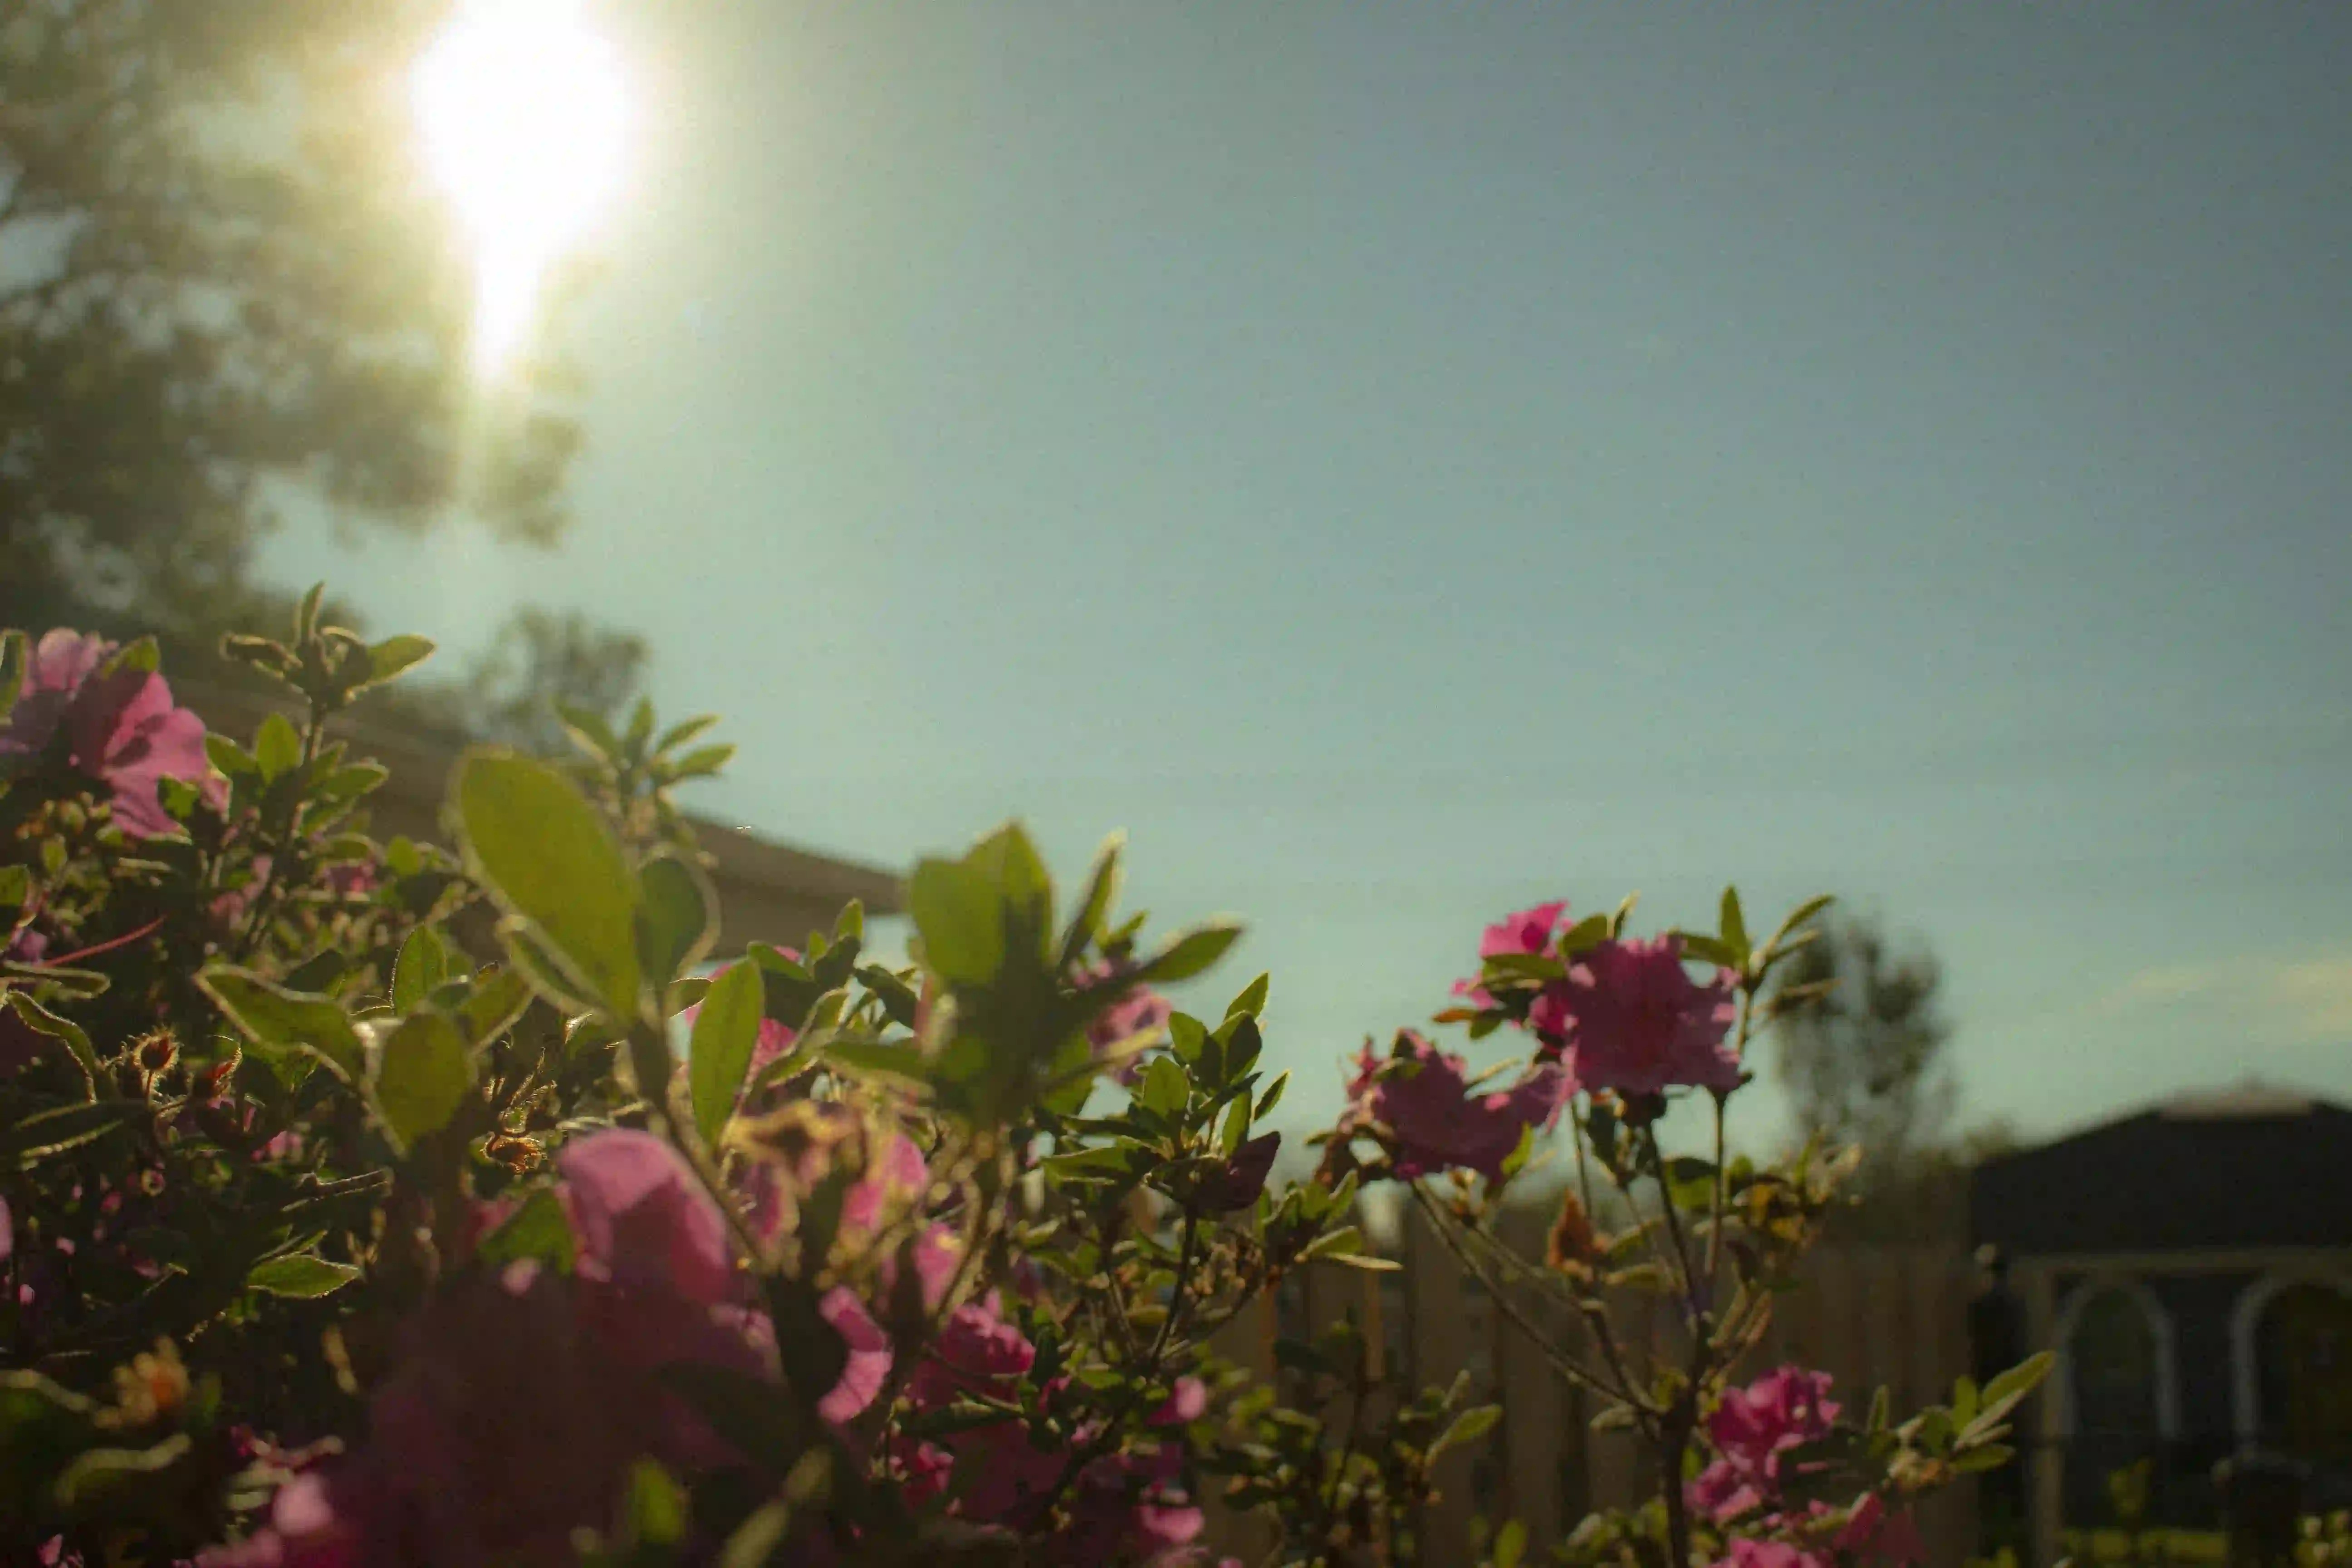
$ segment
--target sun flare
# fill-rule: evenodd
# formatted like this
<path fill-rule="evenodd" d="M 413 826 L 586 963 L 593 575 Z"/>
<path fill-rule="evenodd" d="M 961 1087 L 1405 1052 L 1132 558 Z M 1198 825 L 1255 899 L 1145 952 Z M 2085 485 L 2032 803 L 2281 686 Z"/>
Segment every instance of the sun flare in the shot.
<path fill-rule="evenodd" d="M 477 363 L 487 374 L 503 364 L 531 331 L 546 271 L 592 229 L 617 195 L 626 167 L 633 107 L 620 56 L 613 43 L 595 30 L 578 0 L 471 0 L 415 64 L 413 101 L 426 166 L 448 197 L 473 246 L 477 284 L 473 331 Z"/>

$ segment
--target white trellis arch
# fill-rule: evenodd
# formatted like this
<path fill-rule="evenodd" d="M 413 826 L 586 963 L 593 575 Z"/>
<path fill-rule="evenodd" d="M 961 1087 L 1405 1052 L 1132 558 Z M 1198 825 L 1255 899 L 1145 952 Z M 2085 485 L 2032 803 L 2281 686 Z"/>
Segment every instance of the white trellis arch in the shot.
<path fill-rule="evenodd" d="M 2054 1436 L 2064 1439 L 2075 1434 L 2074 1338 L 2082 1314 L 2092 1302 L 2109 1293 L 2122 1294 L 2138 1309 L 2149 1330 L 2153 1350 L 2154 1394 L 2159 1436 L 2173 1441 L 2180 1436 L 2181 1422 L 2172 1316 L 2141 1279 L 2126 1275 L 2101 1271 L 2083 1280 L 2070 1292 L 2056 1317 L 2054 1336 L 2057 1351 Z"/>
<path fill-rule="evenodd" d="M 2352 1300 L 2352 1275 L 2337 1269 L 2310 1266 L 2272 1270 L 2242 1289 L 2232 1309 L 2230 1327 L 2233 1425 L 2237 1447 L 2242 1454 L 2258 1445 L 2262 1430 L 2260 1348 L 2260 1328 L 2264 1312 L 2278 1296 L 2298 1287 L 2317 1286 Z"/>

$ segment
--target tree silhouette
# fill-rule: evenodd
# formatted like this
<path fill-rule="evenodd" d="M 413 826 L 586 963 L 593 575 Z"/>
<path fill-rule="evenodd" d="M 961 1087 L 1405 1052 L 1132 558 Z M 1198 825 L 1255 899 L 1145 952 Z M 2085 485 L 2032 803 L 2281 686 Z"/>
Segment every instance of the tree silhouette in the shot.
<path fill-rule="evenodd" d="M 471 283 L 449 223 L 412 160 L 404 67 L 450 9 L 448 0 L 43 0 L 0 15 L 0 624 L 155 630 L 179 669 L 225 676 L 211 656 L 221 629 L 278 623 L 283 610 L 249 574 L 256 544 L 297 499 L 348 526 L 422 531 L 463 510 L 503 538 L 552 544 L 566 522 L 562 486 L 581 438 L 565 400 L 577 390 L 572 368 L 552 353 L 520 365 L 491 396 L 474 384 L 466 342 Z"/>
<path fill-rule="evenodd" d="M 1937 1005 L 1941 970 L 1931 953 L 1916 945 L 1897 952 L 1875 924 L 1848 918 L 1822 923 L 1817 937 L 1788 963 L 1780 984 L 1778 1076 L 1791 1095 L 1801 1126 L 1840 1144 L 1859 1143 L 1864 1152 L 1858 1179 L 1863 1190 L 1885 1190 L 1958 1154 L 1945 1141 L 1953 1108 L 1954 1086 L 1943 1056 L 1949 1030 Z"/>

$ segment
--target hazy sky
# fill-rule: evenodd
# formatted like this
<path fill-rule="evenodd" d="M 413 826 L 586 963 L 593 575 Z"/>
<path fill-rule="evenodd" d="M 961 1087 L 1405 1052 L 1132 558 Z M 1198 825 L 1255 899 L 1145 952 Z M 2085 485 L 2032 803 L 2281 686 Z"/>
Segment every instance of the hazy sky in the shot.
<path fill-rule="evenodd" d="M 463 647 L 516 598 L 582 606 L 650 635 L 664 706 L 724 710 L 740 762 L 701 804 L 788 840 L 898 866 L 1019 814 L 1073 879 L 1104 831 L 1131 831 L 1135 898 L 1171 921 L 1230 910 L 1255 924 L 1219 994 L 1272 968 L 1271 1032 L 1300 1122 L 1328 1116 L 1340 1052 L 1437 1007 L 1494 913 L 1551 895 L 1592 910 L 1637 888 L 1654 921 L 1706 919 L 1726 879 L 1764 910 L 1829 889 L 1926 938 L 1946 963 L 1965 1114 L 2042 1131 L 2249 1072 L 2352 1097 L 2352 6 L 2098 5 L 781 5 L 677 0 L 628 24 L 653 126 L 582 343 L 593 382 L 573 535 L 557 555 L 493 551 L 466 526 L 355 556 L 297 531 L 270 552 L 286 577 L 331 576 L 378 619 Z"/>

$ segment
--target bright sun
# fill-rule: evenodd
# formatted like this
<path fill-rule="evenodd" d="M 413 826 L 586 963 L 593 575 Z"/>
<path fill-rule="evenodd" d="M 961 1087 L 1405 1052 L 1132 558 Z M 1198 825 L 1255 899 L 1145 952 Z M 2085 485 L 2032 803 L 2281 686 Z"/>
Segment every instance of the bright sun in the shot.
<path fill-rule="evenodd" d="M 532 329 L 542 279 L 549 267 L 584 236 L 617 194 L 625 169 L 632 111 L 618 50 L 593 28 L 577 0 L 468 0 L 451 25 L 418 59 L 413 99 L 427 166 L 446 193 L 472 241 L 477 278 L 474 342 L 478 365 L 487 374 L 501 365 Z"/>

